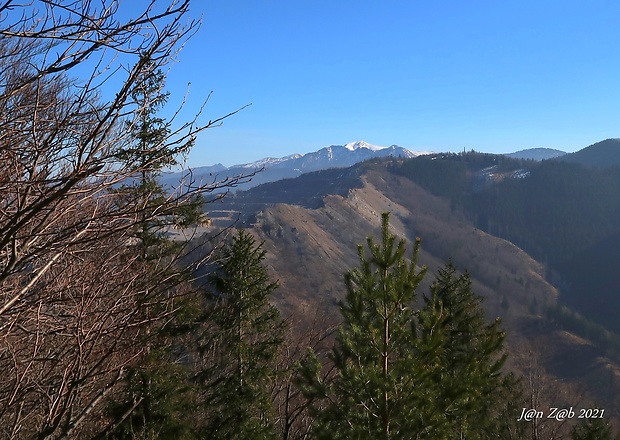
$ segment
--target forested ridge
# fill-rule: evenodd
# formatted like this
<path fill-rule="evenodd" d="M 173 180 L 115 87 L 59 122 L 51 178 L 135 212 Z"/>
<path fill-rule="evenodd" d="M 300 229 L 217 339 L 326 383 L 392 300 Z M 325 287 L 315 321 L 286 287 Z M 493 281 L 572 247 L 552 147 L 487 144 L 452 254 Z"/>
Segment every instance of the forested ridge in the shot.
<path fill-rule="evenodd" d="M 416 158 L 401 162 L 392 168 L 394 172 L 407 177 L 436 194 L 450 199 L 452 203 L 468 211 L 479 228 L 509 239 L 540 259 L 558 268 L 570 258 L 617 232 L 620 213 L 620 200 L 616 196 L 620 187 L 620 169 L 616 167 L 606 168 L 590 168 L 582 165 L 553 160 L 539 162 L 518 160 L 499 155 L 472 152 L 464 154 L 445 154 Z M 495 181 L 485 178 L 481 171 L 491 167 L 495 175 L 509 174 Z M 514 172 L 522 169 L 528 170 L 529 174 L 526 178 L 511 177 Z"/>
<path fill-rule="evenodd" d="M 617 310 L 618 303 L 617 290 L 618 280 L 614 271 L 603 269 L 619 259 L 618 248 L 614 245 L 620 231 L 620 168 L 616 165 L 603 168 L 558 160 L 547 160 L 540 162 L 510 159 L 504 156 L 472 152 L 464 154 L 444 154 L 410 159 L 393 165 L 391 171 L 407 177 L 436 194 L 450 199 L 454 207 L 466 211 L 478 228 L 513 242 L 549 267 L 550 271 L 556 272 L 562 293 L 561 301 L 611 329 L 619 331 L 614 313 L 607 314 L 599 305 L 606 304 L 610 310 Z M 520 170 L 528 171 L 527 177 L 515 178 L 514 173 Z M 496 177 L 488 178 L 489 172 Z"/>

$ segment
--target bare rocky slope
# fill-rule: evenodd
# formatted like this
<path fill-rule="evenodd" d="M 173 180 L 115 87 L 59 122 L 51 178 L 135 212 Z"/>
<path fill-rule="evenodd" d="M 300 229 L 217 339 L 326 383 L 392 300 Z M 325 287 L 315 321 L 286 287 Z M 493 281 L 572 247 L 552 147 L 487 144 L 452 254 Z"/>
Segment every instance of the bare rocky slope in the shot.
<path fill-rule="evenodd" d="M 274 300 L 298 331 L 304 331 L 318 320 L 324 324 L 337 322 L 339 318 L 337 302 L 345 296 L 343 273 L 357 264 L 357 245 L 364 243 L 368 235 L 379 236 L 380 213 L 390 212 L 393 232 L 412 243 L 417 236 L 423 238 L 420 262 L 430 268 L 420 297 L 426 290 L 435 270 L 449 259 L 459 268 L 471 272 L 475 292 L 483 297 L 489 320 L 500 316 L 508 333 L 507 348 L 509 359 L 507 366 L 525 377 L 527 392 L 537 396 L 539 405 L 585 407 L 600 405 L 609 416 L 616 415 L 620 403 L 616 397 L 620 392 L 620 369 L 616 360 L 591 342 L 564 330 L 546 317 L 545 310 L 557 302 L 557 289 L 548 281 L 545 267 L 512 243 L 485 233 L 473 227 L 472 222 L 446 200 L 432 195 L 408 179 L 391 174 L 384 163 L 379 162 L 337 171 L 333 170 L 306 175 L 305 179 L 295 179 L 261 186 L 232 198 L 217 209 L 228 214 L 224 221 L 239 217 L 239 226 L 248 227 L 266 246 L 269 269 L 281 285 Z M 547 422 L 549 431 L 557 426 Z"/>

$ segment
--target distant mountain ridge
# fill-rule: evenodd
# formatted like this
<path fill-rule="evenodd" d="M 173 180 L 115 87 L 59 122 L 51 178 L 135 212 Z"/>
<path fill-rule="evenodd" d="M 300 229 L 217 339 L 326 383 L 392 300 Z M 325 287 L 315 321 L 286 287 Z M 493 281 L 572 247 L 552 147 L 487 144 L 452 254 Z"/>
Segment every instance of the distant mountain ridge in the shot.
<path fill-rule="evenodd" d="M 526 159 L 539 161 L 544 160 L 560 157 L 565 155 L 568 153 L 563 151 L 555 149 L 549 148 L 532 148 L 510 153 L 504 155 L 516 159 Z"/>
<path fill-rule="evenodd" d="M 374 158 L 393 157 L 412 158 L 432 152 L 414 152 L 397 145 L 387 147 L 377 146 L 361 140 L 343 145 L 334 145 L 322 148 L 317 151 L 304 154 L 294 154 L 280 158 L 264 158 L 254 162 L 226 167 L 221 164 L 210 166 L 192 168 L 191 173 L 192 178 L 197 182 L 209 182 L 222 180 L 235 176 L 251 174 L 255 171 L 262 170 L 250 179 L 252 180 L 240 184 L 234 189 L 239 190 L 246 190 L 261 184 L 288 178 L 293 178 L 305 173 L 333 168 L 346 168 L 356 164 Z M 163 174 L 160 178 L 160 183 L 175 188 L 183 178 L 189 176 L 187 170 L 184 174 L 180 172 Z"/>
<path fill-rule="evenodd" d="M 267 157 L 254 162 L 239 164 L 228 167 L 221 164 L 193 168 L 182 173 L 164 173 L 160 178 L 160 183 L 171 188 L 177 187 L 182 180 L 186 181 L 191 179 L 197 183 L 207 183 L 220 181 L 237 176 L 249 176 L 234 188 L 227 188 L 233 192 L 237 190 L 246 190 L 262 184 L 289 178 L 294 178 L 306 173 L 334 168 L 346 168 L 373 158 L 397 157 L 410 158 L 435 153 L 430 151 L 412 151 L 397 145 L 386 147 L 374 145 L 363 141 L 359 141 L 341 145 L 333 145 L 305 154 L 294 154 L 279 158 Z M 620 165 L 620 139 L 607 139 L 573 153 L 550 148 L 533 148 L 500 155 L 512 158 L 538 161 L 549 160 L 557 160 L 578 163 L 588 166 L 605 167 Z"/>
<path fill-rule="evenodd" d="M 557 160 L 583 164 L 582 165 L 597 167 L 608 167 L 620 165 L 620 138 L 611 138 L 593 144 L 576 152 L 564 155 Z"/>

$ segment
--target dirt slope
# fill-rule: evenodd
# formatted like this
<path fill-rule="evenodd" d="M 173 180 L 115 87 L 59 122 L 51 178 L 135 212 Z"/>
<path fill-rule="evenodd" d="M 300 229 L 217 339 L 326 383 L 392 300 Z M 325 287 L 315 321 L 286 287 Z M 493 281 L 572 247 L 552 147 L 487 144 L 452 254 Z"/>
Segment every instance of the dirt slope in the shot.
<path fill-rule="evenodd" d="M 381 212 L 390 212 L 393 232 L 411 243 L 418 237 L 423 238 L 420 262 L 430 268 L 421 294 L 425 293 L 435 270 L 449 259 L 459 268 L 471 272 L 475 292 L 485 298 L 484 304 L 489 318 L 501 317 L 508 332 L 507 349 L 510 355 L 507 367 L 529 378 L 536 376 L 537 380 L 528 380 L 532 394 L 541 390 L 544 405 L 605 405 L 608 414 L 614 414 L 619 407 L 616 396 L 620 394 L 620 369 L 617 362 L 604 356 L 600 350 L 588 341 L 557 328 L 545 316 L 544 309 L 557 301 L 557 289 L 547 281 L 545 267 L 513 244 L 476 229 L 464 214 L 452 208 L 446 200 L 432 195 L 409 180 L 389 173 L 381 163 L 366 167 L 348 190 L 334 182 L 339 189 L 338 195 L 324 195 L 320 203 L 302 206 L 293 202 L 272 204 L 252 215 L 251 231 L 266 244 L 268 266 L 281 285 L 274 300 L 299 331 L 304 331 L 318 319 L 323 324 L 337 322 L 339 318 L 337 302 L 345 296 L 343 273 L 357 265 L 357 245 L 364 243 L 368 234 L 378 238 Z M 303 188 L 295 188 L 295 180 L 287 182 L 288 194 L 295 191 L 303 192 Z M 271 193 L 270 198 L 277 202 L 277 196 Z"/>

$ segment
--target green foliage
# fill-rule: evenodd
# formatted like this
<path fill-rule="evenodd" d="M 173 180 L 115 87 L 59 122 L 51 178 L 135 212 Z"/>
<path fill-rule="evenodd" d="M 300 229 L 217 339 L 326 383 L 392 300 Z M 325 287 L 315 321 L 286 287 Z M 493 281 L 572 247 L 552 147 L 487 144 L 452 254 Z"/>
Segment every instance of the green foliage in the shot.
<path fill-rule="evenodd" d="M 274 364 L 279 346 L 283 342 L 284 324 L 276 307 L 269 304 L 270 296 L 277 287 L 277 282 L 271 282 L 266 267 L 262 264 L 266 252 L 249 233 L 239 230 L 229 246 L 222 250 L 217 271 L 211 278 L 215 291 L 207 300 L 209 304 L 207 320 L 211 325 L 204 330 L 201 339 L 200 352 L 204 363 L 195 378 L 200 390 L 202 403 L 208 418 L 202 431 L 207 439 L 270 439 L 275 437 L 275 428 L 270 391 L 270 384 L 274 370 Z"/>
<path fill-rule="evenodd" d="M 191 416 L 194 406 L 192 389 L 187 377 L 187 371 L 170 356 L 170 350 L 162 347 L 151 351 L 138 367 L 130 369 L 123 392 L 124 398 L 110 404 L 110 414 L 116 419 L 124 421 L 106 438 L 124 440 L 147 439 L 177 439 L 181 440 L 194 438 L 192 432 L 193 421 Z"/>
<path fill-rule="evenodd" d="M 180 338 L 191 329 L 187 314 L 193 316 L 186 301 L 179 299 L 177 291 L 186 274 L 184 270 L 169 264 L 180 245 L 167 238 L 166 232 L 169 227 L 196 224 L 202 217 L 202 201 L 200 197 L 170 199 L 168 192 L 156 181 L 163 167 L 176 164 L 178 156 L 191 147 L 191 140 L 180 145 L 167 145 L 170 133 L 169 123 L 156 116 L 167 101 L 168 94 L 163 92 L 164 74 L 147 58 L 143 57 L 139 62 L 148 66 L 130 94 L 136 106 L 134 119 L 126 125 L 135 142 L 116 152 L 117 159 L 130 163 L 135 173 L 131 182 L 113 191 L 118 208 L 135 214 L 133 236 L 137 240 L 136 247 L 141 257 L 140 263 L 158 269 L 159 280 L 147 280 L 157 287 L 156 292 L 146 288 L 139 302 L 139 315 L 142 323 L 139 343 L 144 345 L 144 356 L 128 368 L 123 390 L 109 405 L 109 415 L 118 422 L 111 431 L 110 437 L 122 439 L 153 438 L 189 438 L 191 424 L 188 417 L 192 393 L 187 370 L 179 364 Z"/>
<path fill-rule="evenodd" d="M 187 153 L 195 143 L 193 137 L 179 141 L 170 138 L 171 130 L 170 123 L 157 116 L 168 100 L 168 93 L 163 91 L 165 76 L 147 56 L 138 61 L 146 66 L 144 72 L 132 91 L 131 96 L 136 106 L 134 118 L 125 124 L 134 141 L 130 146 L 125 145 L 116 152 L 116 158 L 126 163 L 135 171 L 129 182 L 114 191 L 119 208 L 133 207 L 138 219 L 137 225 L 134 235 L 139 241 L 144 259 L 156 259 L 173 252 L 177 246 L 166 237 L 168 227 L 185 227 L 200 223 L 203 218 L 204 199 L 200 195 L 170 198 L 169 189 L 159 184 L 158 178 L 164 168 L 178 165 L 180 156 Z"/>
<path fill-rule="evenodd" d="M 505 359 L 501 354 L 504 333 L 499 329 L 499 320 L 487 326 L 479 298 L 472 293 L 469 275 L 458 276 L 450 264 L 440 271 L 422 308 L 416 310 L 417 289 L 426 272 L 426 268 L 416 269 L 420 240 L 415 243 L 411 260 L 405 259 L 406 243 L 389 233 L 389 215 L 382 216 L 382 242 L 378 245 L 369 237 L 367 244 L 370 256 L 359 246 L 360 266 L 345 275 L 347 296 L 340 306 L 343 322 L 330 358 L 334 373 L 331 379 L 323 375 L 324 367 L 313 352 L 301 367 L 305 395 L 310 401 L 316 418 L 313 432 L 314 438 L 370 438 L 385 439 L 490 438 L 502 429 L 500 421 L 506 407 L 506 397 L 511 396 L 515 384 L 511 377 L 502 375 L 501 368 Z"/>
<path fill-rule="evenodd" d="M 504 394 L 515 385 L 511 377 L 500 374 L 505 358 L 502 352 L 505 334 L 499 327 L 500 323 L 499 318 L 491 324 L 486 324 L 485 314 L 481 306 L 482 298 L 473 294 L 469 273 L 458 275 L 455 268 L 450 263 L 439 270 L 431 289 L 431 295 L 424 297 L 425 305 L 420 312 L 421 322 L 420 328 L 423 338 L 437 335 L 438 340 L 435 350 L 440 354 L 441 362 L 432 374 L 436 383 L 441 383 L 440 405 L 449 424 L 452 438 L 482 439 L 497 431 L 499 422 L 496 412 L 499 408 L 497 394 Z M 426 321 L 435 321 L 436 325 L 427 325 Z"/>
<path fill-rule="evenodd" d="M 327 394 L 332 399 L 329 406 L 319 414 L 319 422 L 314 433 L 320 438 L 408 438 L 415 433 L 434 429 L 428 423 L 433 417 L 432 408 L 424 408 L 415 404 L 418 397 L 416 390 L 424 380 L 424 374 L 420 349 L 415 333 L 414 310 L 410 307 L 416 298 L 416 290 L 427 269 L 416 270 L 417 244 L 411 262 L 405 260 L 405 243 L 389 233 L 388 215 L 383 215 L 382 242 L 376 245 L 371 237 L 367 240 L 370 256 L 366 256 L 363 247 L 359 248 L 360 267 L 349 272 L 345 277 L 347 295 L 340 307 L 344 319 L 332 355 L 332 360 L 338 373 Z"/>
<path fill-rule="evenodd" d="M 597 418 L 593 418 L 591 419 L 587 419 L 582 421 L 573 428 L 571 436 L 572 440 L 613 440 L 611 425 L 605 419 Z"/>
<path fill-rule="evenodd" d="M 168 139 L 171 132 L 171 124 L 157 115 L 167 102 L 169 93 L 164 91 L 165 81 L 165 75 L 148 56 L 144 55 L 139 62 L 145 66 L 142 73 L 131 92 L 131 97 L 136 107 L 133 120 L 127 121 L 126 127 L 132 135 L 136 142 L 131 146 L 125 146 L 117 152 L 117 158 L 133 165 L 137 172 L 142 173 L 147 169 L 149 174 L 155 176 L 159 175 L 162 169 L 178 164 L 178 156 L 188 152 L 193 145 L 195 139 L 191 138 L 185 142 L 177 143 Z"/>

